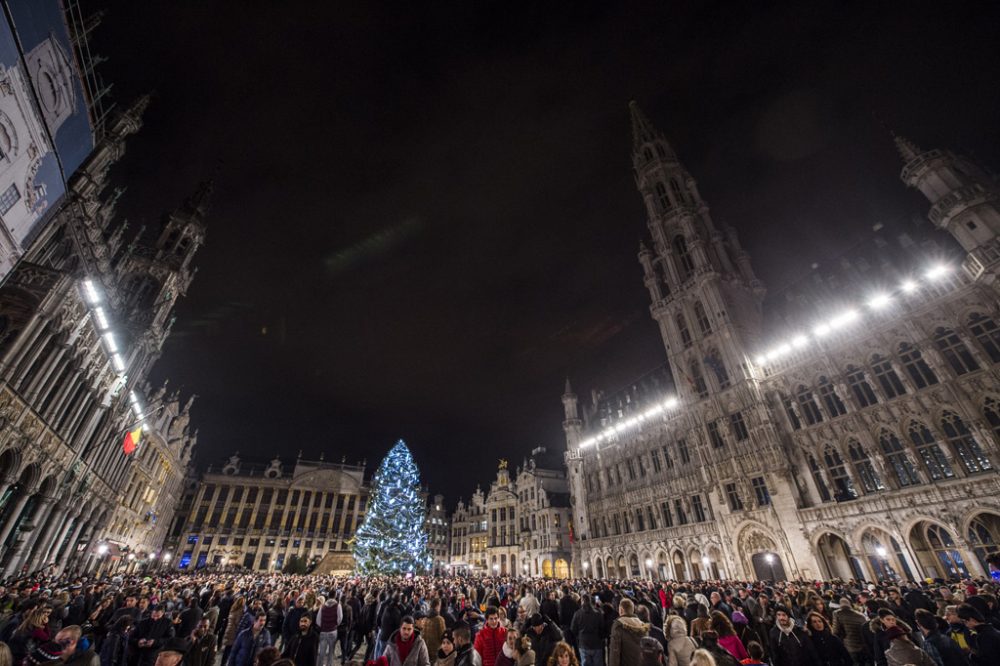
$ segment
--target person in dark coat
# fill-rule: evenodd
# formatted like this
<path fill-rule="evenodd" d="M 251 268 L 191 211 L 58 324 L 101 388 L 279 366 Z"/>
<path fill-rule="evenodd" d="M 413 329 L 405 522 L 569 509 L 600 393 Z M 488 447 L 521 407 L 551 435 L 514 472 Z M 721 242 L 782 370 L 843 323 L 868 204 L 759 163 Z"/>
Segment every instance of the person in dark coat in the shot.
<path fill-rule="evenodd" d="M 795 626 L 792 619 L 790 611 L 784 607 L 776 607 L 774 612 L 775 618 L 775 624 L 769 632 L 769 651 L 772 666 L 812 666 L 821 662 L 810 638 L 802 628 Z"/>
<path fill-rule="evenodd" d="M 319 643 L 319 636 L 308 614 L 303 614 L 299 620 L 299 630 L 284 646 L 282 657 L 292 660 L 296 666 L 316 666 Z"/>
<path fill-rule="evenodd" d="M 924 649 L 932 658 L 937 663 L 943 666 L 967 666 L 968 662 L 958 644 L 949 636 L 942 633 L 942 629 L 948 630 L 947 623 L 943 620 L 924 608 L 920 608 L 915 611 L 915 621 L 924 639 Z"/>
<path fill-rule="evenodd" d="M 254 666 L 256 655 L 263 649 L 272 645 L 272 639 L 269 632 L 265 627 L 266 617 L 262 612 L 255 616 L 253 624 L 239 633 L 233 645 L 229 658 L 229 662 L 225 666 Z"/>
<path fill-rule="evenodd" d="M 301 596 L 293 602 L 293 607 L 289 609 L 284 618 L 282 625 L 282 645 L 287 644 L 295 634 L 299 632 L 299 620 L 303 615 L 309 613 L 305 606 L 305 598 Z"/>
<path fill-rule="evenodd" d="M 130 636 L 129 642 L 130 648 L 136 652 L 138 666 L 152 666 L 155 662 L 157 654 L 167 639 L 173 638 L 175 634 L 171 619 L 165 616 L 163 608 L 157 604 L 149 605 L 150 616 L 140 621 Z"/>
<path fill-rule="evenodd" d="M 134 623 L 129 615 L 124 615 L 112 624 L 101 646 L 99 655 L 102 666 L 125 666 L 126 662 L 128 643 L 128 633 Z"/>
<path fill-rule="evenodd" d="M 975 666 L 994 666 L 1000 663 L 1000 631 L 987 622 L 984 616 L 972 605 L 965 603 L 960 605 L 957 611 L 959 617 L 970 631 L 970 646 L 972 653 L 969 662 Z"/>
<path fill-rule="evenodd" d="M 198 626 L 204 613 L 198 603 L 198 598 L 192 595 L 186 599 L 187 606 L 180 614 L 180 622 L 176 629 L 177 636 L 184 637 L 190 636 Z"/>
<path fill-rule="evenodd" d="M 841 639 L 833 634 L 825 616 L 818 612 L 813 611 L 807 617 L 808 632 L 819 657 L 818 666 L 853 666 L 853 659 Z"/>
<path fill-rule="evenodd" d="M 190 647 L 185 659 L 186 666 L 214 666 L 217 649 L 216 642 L 216 636 L 212 633 L 209 619 L 204 617 L 191 635 Z"/>
<path fill-rule="evenodd" d="M 604 615 L 599 609 L 595 608 L 593 600 L 589 593 L 581 597 L 582 606 L 576 612 L 571 621 L 571 631 L 575 636 L 578 650 L 580 654 L 581 666 L 591 666 L 603 664 L 604 646 L 606 636 Z"/>
<path fill-rule="evenodd" d="M 576 638 L 572 628 L 572 621 L 575 614 L 580 608 L 580 603 L 575 599 L 568 586 L 564 584 L 563 589 L 563 595 L 559 602 L 559 623 L 567 642 L 574 646 L 577 644 Z"/>
<path fill-rule="evenodd" d="M 547 664 L 549 658 L 557 643 L 563 639 L 561 630 L 551 621 L 540 613 L 536 613 L 529 618 L 525 632 L 531 643 L 531 648 L 536 654 L 536 663 Z"/>

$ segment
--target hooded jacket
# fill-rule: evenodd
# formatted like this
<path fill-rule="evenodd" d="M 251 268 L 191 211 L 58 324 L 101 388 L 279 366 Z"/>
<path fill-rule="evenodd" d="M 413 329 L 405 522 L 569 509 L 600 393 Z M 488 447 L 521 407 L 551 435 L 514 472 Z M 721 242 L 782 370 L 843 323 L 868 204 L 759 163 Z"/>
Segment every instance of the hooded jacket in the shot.
<path fill-rule="evenodd" d="M 331 598 L 326 600 L 324 604 L 318 612 L 316 621 L 317 627 L 320 633 L 336 632 L 343 619 L 343 610 L 335 599 Z"/>
<path fill-rule="evenodd" d="M 389 666 L 430 666 L 430 662 L 427 647 L 418 630 L 414 630 L 412 641 L 413 643 L 405 660 L 401 660 L 397 642 L 399 635 L 398 630 L 389 637 L 383 655 L 387 659 Z"/>
<path fill-rule="evenodd" d="M 682 618 L 672 619 L 668 618 L 667 628 L 669 632 L 666 654 L 668 666 L 688 666 L 694 653 L 698 646 L 695 640 L 687 635 L 686 625 Z"/>
<path fill-rule="evenodd" d="M 888 666 L 936 666 L 935 663 L 925 651 L 917 647 L 908 641 L 901 639 L 897 639 L 892 641 L 888 650 L 886 650 L 885 655 Z"/>
<path fill-rule="evenodd" d="M 641 638 L 648 635 L 650 625 L 640 620 L 633 615 L 619 616 L 612 626 L 609 653 L 609 666 L 631 666 L 635 664 L 639 664 L 642 658 L 640 646 Z"/>

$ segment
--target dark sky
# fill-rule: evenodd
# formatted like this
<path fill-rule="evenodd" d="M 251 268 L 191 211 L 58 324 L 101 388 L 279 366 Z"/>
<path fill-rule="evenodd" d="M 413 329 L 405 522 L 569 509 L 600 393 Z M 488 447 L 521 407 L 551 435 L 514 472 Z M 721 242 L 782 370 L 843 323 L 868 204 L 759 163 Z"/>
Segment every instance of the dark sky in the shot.
<path fill-rule="evenodd" d="M 203 466 L 237 450 L 247 456 L 304 455 L 376 463 L 398 437 L 406 438 L 432 491 L 446 493 L 449 503 L 490 479 L 500 456 L 517 461 L 534 446 L 562 447 L 560 394 L 568 374 L 581 395 L 596 386 L 612 390 L 665 361 L 635 256 L 646 222 L 632 179 L 627 102 L 634 98 L 668 135 L 720 221 L 737 227 L 761 277 L 772 290 L 847 249 L 875 223 L 927 209 L 897 178 L 901 164 L 879 119 L 922 145 L 955 148 L 1000 168 L 997 6 L 983 3 L 725 3 L 650 2 L 588 10 L 575 3 L 310 3 L 85 2 L 109 12 L 92 45 L 110 60 L 100 68 L 120 104 L 147 90 L 157 95 L 115 178 L 129 188 L 120 208 L 134 226 L 155 221 L 213 174 L 218 185 L 197 276 L 155 374 L 199 396 L 193 419 L 200 432 L 198 459 Z"/>

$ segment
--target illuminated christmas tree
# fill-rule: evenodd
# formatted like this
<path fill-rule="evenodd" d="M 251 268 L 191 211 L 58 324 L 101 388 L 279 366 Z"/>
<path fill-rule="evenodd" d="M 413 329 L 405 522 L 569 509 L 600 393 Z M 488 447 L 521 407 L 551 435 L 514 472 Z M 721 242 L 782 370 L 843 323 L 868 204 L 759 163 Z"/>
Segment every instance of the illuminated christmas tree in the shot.
<path fill-rule="evenodd" d="M 382 461 L 371 483 L 368 508 L 364 521 L 355 533 L 353 551 L 357 573 L 361 575 L 423 573 L 430 568 L 431 560 L 427 548 L 428 537 L 425 526 L 426 508 L 422 496 L 418 469 L 406 444 L 401 439 Z"/>

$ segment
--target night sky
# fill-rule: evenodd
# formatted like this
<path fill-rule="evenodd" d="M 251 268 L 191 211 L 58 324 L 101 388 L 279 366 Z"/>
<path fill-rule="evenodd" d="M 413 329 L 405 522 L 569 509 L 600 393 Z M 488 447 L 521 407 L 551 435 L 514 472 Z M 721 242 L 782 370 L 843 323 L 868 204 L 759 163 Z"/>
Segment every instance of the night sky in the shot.
<path fill-rule="evenodd" d="M 431 491 L 447 494 L 449 504 L 490 480 L 500 456 L 516 463 L 535 446 L 563 447 L 561 394 L 567 374 L 582 397 L 595 387 L 613 390 L 666 361 L 635 257 L 646 219 L 631 176 L 628 100 L 635 99 L 668 137 L 695 178 L 717 221 L 736 226 L 760 276 L 773 291 L 847 251 L 878 222 L 926 212 L 927 205 L 897 179 L 901 165 L 883 123 L 926 147 L 950 147 L 1000 169 L 997 6 L 984 3 L 776 3 L 651 3 L 586 11 L 575 3 L 285 3 L 97 2 L 84 8 L 109 10 L 91 45 L 110 60 L 100 68 L 120 105 L 147 91 L 156 93 L 145 124 L 112 176 L 128 188 L 119 209 L 133 227 L 155 224 L 208 176 L 217 180 L 206 244 L 195 260 L 200 268 L 154 376 L 199 397 L 192 419 L 200 431 L 197 461 L 202 467 L 239 450 L 244 457 L 304 456 L 369 461 L 370 472 L 399 436 L 409 443 Z"/>

